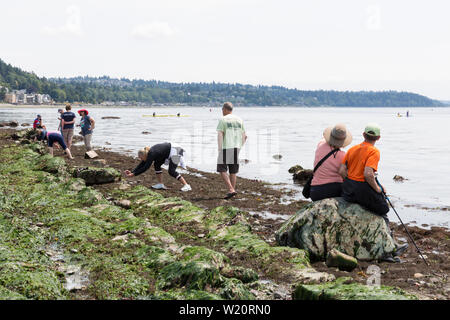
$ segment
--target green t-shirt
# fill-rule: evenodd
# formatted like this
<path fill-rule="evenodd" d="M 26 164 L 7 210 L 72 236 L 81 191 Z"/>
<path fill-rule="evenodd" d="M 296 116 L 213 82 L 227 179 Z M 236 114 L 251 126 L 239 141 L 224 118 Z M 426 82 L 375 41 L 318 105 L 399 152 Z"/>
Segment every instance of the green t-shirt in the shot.
<path fill-rule="evenodd" d="M 242 119 L 232 114 L 229 114 L 221 118 L 217 127 L 217 131 L 222 131 L 224 136 L 223 144 L 222 145 L 222 149 L 226 149 L 241 148 L 243 144 L 243 134 L 245 131 Z"/>

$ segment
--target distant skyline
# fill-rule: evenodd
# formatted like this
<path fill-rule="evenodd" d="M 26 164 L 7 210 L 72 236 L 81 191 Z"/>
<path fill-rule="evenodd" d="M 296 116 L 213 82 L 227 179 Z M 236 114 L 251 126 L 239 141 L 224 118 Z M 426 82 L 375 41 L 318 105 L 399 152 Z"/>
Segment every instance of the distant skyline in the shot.
<path fill-rule="evenodd" d="M 425 95 L 433 99 L 450 101 L 450 18 L 450 3 L 444 0 L 416 1 L 320 0 L 316 1 L 212 0 L 121 1 L 87 0 L 33 1 L 18 0 L 3 3 L 0 15 L 0 59 L 26 71 L 32 71 L 41 77 L 109 76 L 115 78 L 155 80 L 174 82 L 217 82 L 259 85 L 278 85 L 301 90 L 370 90 L 377 91 L 388 90 L 407 91 Z"/>

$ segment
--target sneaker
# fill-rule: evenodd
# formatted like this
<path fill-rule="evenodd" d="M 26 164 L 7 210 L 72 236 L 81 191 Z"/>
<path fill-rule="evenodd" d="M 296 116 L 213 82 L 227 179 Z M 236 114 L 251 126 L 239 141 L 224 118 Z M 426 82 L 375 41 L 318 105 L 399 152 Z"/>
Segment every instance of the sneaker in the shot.
<path fill-rule="evenodd" d="M 393 254 L 389 254 L 378 260 L 381 262 L 399 263 L 401 263 L 402 262 L 399 257 L 393 255 Z"/>
<path fill-rule="evenodd" d="M 167 190 L 167 189 L 164 184 L 160 183 L 156 184 L 151 187 L 154 189 L 162 189 Z"/>
<path fill-rule="evenodd" d="M 401 255 L 407 250 L 409 246 L 408 243 L 406 243 L 402 245 L 396 245 L 395 251 L 393 252 L 393 256 L 396 257 Z"/>
<path fill-rule="evenodd" d="M 184 185 L 181 189 L 181 191 L 185 192 L 190 191 L 192 190 L 191 186 L 188 184 Z"/>

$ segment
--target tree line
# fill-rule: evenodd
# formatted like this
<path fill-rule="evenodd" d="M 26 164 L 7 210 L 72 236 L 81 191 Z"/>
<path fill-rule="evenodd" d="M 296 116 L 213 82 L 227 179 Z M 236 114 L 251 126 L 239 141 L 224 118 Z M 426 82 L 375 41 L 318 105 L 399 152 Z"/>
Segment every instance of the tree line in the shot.
<path fill-rule="evenodd" d="M 48 94 L 57 102 L 77 102 L 97 104 L 107 101 L 116 102 L 120 101 L 151 104 L 159 103 L 164 104 L 180 103 L 192 105 L 221 103 L 225 101 L 230 101 L 236 105 L 261 106 L 291 106 L 382 107 L 416 107 L 441 106 L 440 102 L 421 95 L 407 92 L 387 91 L 378 92 L 370 91 L 364 91 L 304 90 L 291 89 L 279 86 L 257 86 L 241 84 L 214 83 L 175 83 L 153 80 L 142 80 L 116 79 L 105 76 L 101 77 L 47 78 L 38 76 L 7 64 L 0 59 L 0 100 L 4 99 L 6 88 L 10 90 L 19 90 L 24 89 L 29 93 L 43 93 Z"/>

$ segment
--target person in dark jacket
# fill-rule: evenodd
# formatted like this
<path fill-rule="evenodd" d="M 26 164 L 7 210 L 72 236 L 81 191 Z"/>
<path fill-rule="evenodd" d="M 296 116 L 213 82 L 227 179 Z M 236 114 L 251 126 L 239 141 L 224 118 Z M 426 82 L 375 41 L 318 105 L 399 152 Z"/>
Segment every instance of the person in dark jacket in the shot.
<path fill-rule="evenodd" d="M 140 175 L 149 169 L 154 162 L 155 173 L 159 183 L 151 187 L 155 189 L 167 189 L 162 182 L 162 171 L 161 167 L 164 163 L 169 165 L 168 173 L 174 178 L 180 181 L 183 185 L 180 191 L 188 191 L 192 190 L 191 186 L 186 181 L 176 170 L 179 164 L 182 168 L 186 168 L 184 161 L 184 150 L 180 147 L 172 145 L 171 143 L 166 142 L 164 143 L 157 144 L 151 147 L 146 147 L 138 152 L 138 156 L 141 161 L 137 167 L 131 171 L 129 170 L 125 170 L 125 174 L 130 177 Z"/>

